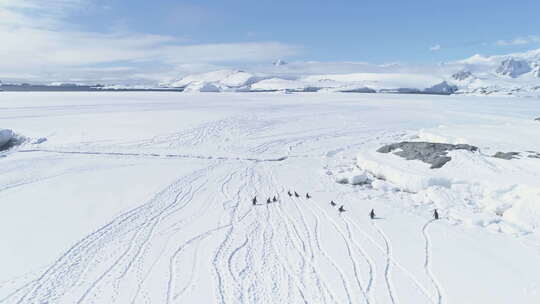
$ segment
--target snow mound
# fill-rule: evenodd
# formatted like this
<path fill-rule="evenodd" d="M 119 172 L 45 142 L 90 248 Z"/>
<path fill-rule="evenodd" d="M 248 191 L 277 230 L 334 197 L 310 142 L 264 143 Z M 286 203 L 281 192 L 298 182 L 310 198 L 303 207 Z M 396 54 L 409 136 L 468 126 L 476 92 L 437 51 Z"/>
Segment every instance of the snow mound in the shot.
<path fill-rule="evenodd" d="M 341 172 L 337 174 L 336 173 L 335 180 L 336 182 L 342 184 L 360 185 L 365 184 L 369 182 L 369 180 L 368 176 L 365 171 L 357 169 L 356 169 L 346 172 Z"/>
<path fill-rule="evenodd" d="M 483 149 L 475 153 L 470 153 L 471 149 L 447 151 L 452 160 L 439 169 L 433 170 L 425 162 L 418 160 L 405 160 L 409 149 L 405 147 L 391 147 L 382 152 L 395 150 L 399 153 L 378 153 L 375 146 L 357 154 L 357 166 L 379 179 L 378 183 L 413 193 L 419 203 L 432 203 L 449 214 L 450 219 L 460 222 L 482 226 L 494 231 L 521 234 L 533 232 L 540 224 L 540 160 L 536 156 L 540 150 L 540 140 L 530 136 L 535 132 L 530 130 L 530 122 L 510 125 L 445 127 L 426 130 L 418 133 L 417 140 L 421 141 L 427 138 L 438 138 L 445 142 L 472 142 Z M 502 153 L 503 158 L 494 157 L 491 150 L 506 151 L 522 151 L 518 154 L 529 156 L 516 158 L 518 152 Z"/>

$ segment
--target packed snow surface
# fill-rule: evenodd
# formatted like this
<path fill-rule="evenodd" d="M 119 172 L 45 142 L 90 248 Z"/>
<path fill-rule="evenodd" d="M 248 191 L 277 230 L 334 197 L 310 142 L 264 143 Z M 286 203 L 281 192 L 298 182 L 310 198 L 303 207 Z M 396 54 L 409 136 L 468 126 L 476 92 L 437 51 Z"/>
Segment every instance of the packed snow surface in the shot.
<path fill-rule="evenodd" d="M 540 106 L 536 99 L 487 97 L 319 93 L 229 93 L 213 94 L 173 93 L 1 93 L 1 125 L 27 137 L 26 144 L 0 158 L 0 304 L 9 303 L 472 303 L 540 303 L 540 140 Z M 429 163 L 377 151 L 381 146 L 402 142 L 425 142 L 475 146 L 478 150 L 444 150 L 451 159 L 441 168 L 431 169 Z M 498 152 L 516 152 L 520 154 L 508 160 L 492 157 Z M 438 209 L 440 220 L 433 220 L 433 209 Z M 373 208 L 376 215 L 372 221 L 367 215 Z"/>

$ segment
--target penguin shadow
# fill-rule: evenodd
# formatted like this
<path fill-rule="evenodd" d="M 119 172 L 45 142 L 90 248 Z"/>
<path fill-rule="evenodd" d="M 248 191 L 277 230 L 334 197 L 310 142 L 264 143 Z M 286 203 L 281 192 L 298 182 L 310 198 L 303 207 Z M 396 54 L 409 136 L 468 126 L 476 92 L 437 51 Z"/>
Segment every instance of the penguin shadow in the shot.
<path fill-rule="evenodd" d="M 387 218 L 383 217 L 376 216 L 370 219 L 374 220 L 384 220 Z"/>

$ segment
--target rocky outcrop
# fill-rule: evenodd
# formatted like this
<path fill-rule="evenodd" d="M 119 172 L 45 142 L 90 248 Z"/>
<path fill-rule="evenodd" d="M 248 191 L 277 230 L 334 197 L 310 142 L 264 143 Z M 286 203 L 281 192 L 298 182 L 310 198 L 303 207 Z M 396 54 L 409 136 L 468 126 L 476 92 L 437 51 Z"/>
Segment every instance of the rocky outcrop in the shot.
<path fill-rule="evenodd" d="M 462 81 L 468 79 L 472 77 L 472 73 L 469 71 L 464 70 L 455 73 L 451 75 L 452 79 L 459 81 Z"/>
<path fill-rule="evenodd" d="M 378 149 L 377 152 L 382 153 L 389 153 L 395 150 L 394 154 L 406 159 L 407 160 L 419 160 L 426 163 L 431 164 L 431 169 L 440 168 L 450 161 L 451 157 L 447 156 L 447 152 L 455 150 L 464 150 L 472 152 L 479 150 L 474 146 L 463 144 L 456 145 L 443 143 L 419 142 L 400 142 L 386 145 Z"/>
<path fill-rule="evenodd" d="M 506 160 L 517 159 L 520 154 L 519 152 L 497 152 L 491 157 L 493 157 Z"/>

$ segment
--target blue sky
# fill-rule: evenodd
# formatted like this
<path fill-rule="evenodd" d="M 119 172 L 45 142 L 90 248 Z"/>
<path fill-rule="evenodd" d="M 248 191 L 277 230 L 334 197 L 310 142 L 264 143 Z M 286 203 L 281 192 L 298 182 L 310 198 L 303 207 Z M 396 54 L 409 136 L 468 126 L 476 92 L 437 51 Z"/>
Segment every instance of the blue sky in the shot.
<path fill-rule="evenodd" d="M 100 71 L 112 77 L 118 74 L 157 80 L 161 77 L 223 67 L 264 64 L 280 58 L 290 61 L 356 62 L 429 64 L 462 59 L 478 53 L 485 55 L 519 52 L 540 47 L 540 1 L 427 1 L 304 1 L 232 0 L 224 1 L 202 0 L 197 1 L 149 0 L 0 0 L 0 38 L 7 44 L 0 52 L 0 56 L 10 62 L 0 63 L 0 77 L 7 78 L 102 78 Z"/>

